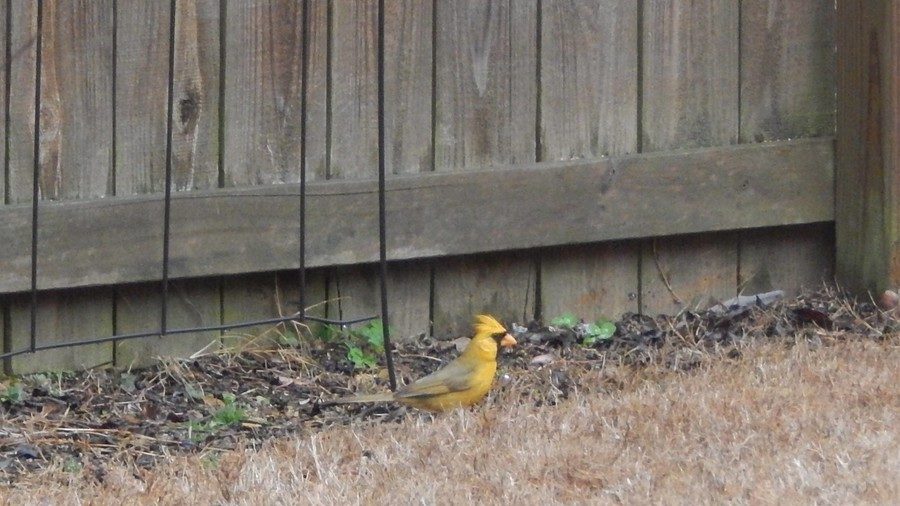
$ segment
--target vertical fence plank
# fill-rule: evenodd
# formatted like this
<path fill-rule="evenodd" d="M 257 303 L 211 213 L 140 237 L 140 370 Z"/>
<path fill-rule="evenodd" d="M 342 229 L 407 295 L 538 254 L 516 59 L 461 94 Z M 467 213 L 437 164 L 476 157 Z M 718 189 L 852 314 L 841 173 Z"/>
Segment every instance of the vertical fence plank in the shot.
<path fill-rule="evenodd" d="M 8 203 L 25 203 L 31 201 L 34 158 L 34 128 L 37 49 L 37 2 L 13 2 L 11 13 L 10 51 L 13 56 L 10 63 L 9 131 L 9 147 L 8 187 Z"/>
<path fill-rule="evenodd" d="M 897 1 L 879 0 L 860 1 L 838 0 L 836 31 L 837 63 L 837 123 L 836 132 L 835 211 L 837 274 L 842 285 L 857 292 L 871 291 L 876 293 L 900 285 L 900 5 Z"/>
<path fill-rule="evenodd" d="M 483 313 L 491 314 L 505 322 L 523 322 L 532 319 L 534 310 L 534 261 L 530 255 L 509 253 L 447 258 L 435 269 L 434 292 L 434 336 L 469 335 L 473 315 Z"/>
<path fill-rule="evenodd" d="M 80 4 L 58 0 L 45 0 L 43 4 L 40 98 L 41 120 L 39 136 L 40 196 L 41 200 L 65 200 L 107 197 L 112 190 L 112 61 L 112 1 L 104 0 Z M 64 297 L 44 293 L 39 297 L 38 318 L 38 342 L 46 344 L 51 342 L 111 335 L 113 331 L 112 318 L 112 290 L 107 288 L 68 292 Z M 14 372 L 21 373 L 41 369 L 66 369 L 109 362 L 112 358 L 112 345 L 107 343 L 13 358 L 11 365 Z M 10 339 L 13 350 L 28 347 L 31 309 L 27 304 L 13 304 L 10 309 Z M 26 18 L 36 12 L 23 3 L 14 2 L 15 18 L 24 23 L 16 31 L 35 25 Z M 17 193 L 16 202 L 30 202 L 31 190 Z M 31 166 L 18 166 L 16 171 L 31 171 Z M 19 183 L 32 178 L 16 177 Z"/>
<path fill-rule="evenodd" d="M 736 292 L 736 248 L 728 248 L 736 243 L 735 233 L 718 233 L 649 240 L 642 248 L 642 312 L 646 314 L 674 314 L 684 308 L 708 307 L 712 303 L 722 301 L 734 296 Z"/>
<path fill-rule="evenodd" d="M 220 38 L 220 0 L 178 0 L 176 4 L 175 32 L 174 91 L 173 103 L 172 156 L 173 184 L 177 190 L 209 189 L 218 187 L 219 169 L 218 162 L 219 152 Z"/>
<path fill-rule="evenodd" d="M 306 165 L 308 181 L 327 179 L 329 130 L 331 126 L 329 112 L 329 90 L 330 34 L 329 15 L 331 2 L 324 0 L 316 0 L 304 4 L 309 8 L 308 19 L 309 32 L 307 41 L 309 45 L 308 53 L 307 100 L 306 135 Z"/>
<path fill-rule="evenodd" d="M 385 141 L 387 148 L 385 155 L 387 171 L 394 174 L 413 174 L 433 170 L 432 119 L 432 31 L 433 5 L 431 1 L 411 0 L 386 0 L 385 5 Z"/>
<path fill-rule="evenodd" d="M 639 245 L 635 242 L 619 242 L 595 245 L 571 246 L 543 252 L 541 260 L 541 309 L 546 320 L 564 313 L 570 313 L 589 321 L 601 318 L 618 318 L 623 312 L 638 312 L 638 273 Z"/>
<path fill-rule="evenodd" d="M 643 26 L 642 152 L 672 149 L 733 144 L 738 140 L 738 30 L 739 8 L 737 0 L 698 0 L 691 3 L 667 0 L 645 3 Z M 702 294 L 717 298 L 729 298 L 737 292 L 737 237 L 733 234 L 716 234 L 698 238 L 671 238 L 644 242 L 642 250 L 642 311 L 648 313 L 677 311 L 689 300 L 674 303 L 665 280 L 676 294 Z"/>
<path fill-rule="evenodd" d="M 191 187 L 204 189 L 217 184 L 217 153 L 191 141 L 217 136 L 217 103 L 218 13 L 216 4 L 198 5 L 191 0 L 179 2 L 176 14 L 176 42 L 187 43 L 187 48 L 176 47 L 175 74 L 173 112 L 168 108 L 169 48 L 172 31 L 169 2 L 117 1 L 116 168 L 116 194 L 121 195 L 162 193 L 165 189 L 167 114 L 172 114 L 172 165 L 174 189 L 183 188 L 182 183 L 192 178 Z M 190 293 L 190 300 L 172 296 L 169 301 L 167 327 L 171 328 L 220 324 L 220 298 L 218 286 L 212 281 L 183 280 L 170 286 L 170 293 Z M 117 292 L 116 326 L 120 333 L 152 331 L 160 328 L 161 300 L 159 283 L 147 283 L 120 288 Z M 197 332 L 136 341 L 132 340 L 116 343 L 116 362 L 121 365 L 148 365 L 157 355 L 174 356 L 189 355 L 217 339 L 218 332 Z M 202 36 L 202 42 L 210 44 L 203 55 L 214 60 L 202 62 L 206 74 L 216 77 L 202 90 L 198 81 L 184 80 L 184 76 L 199 73 L 201 63 L 195 51 L 192 59 L 190 47 L 196 47 Z M 198 6 L 205 18 L 201 26 L 197 13 Z M 206 177 L 195 178 L 197 171 L 206 171 Z M 204 123 L 198 123 L 201 109 L 205 117 Z M 173 221 L 190 217 L 173 215 Z M 163 214 L 161 205 L 158 223 L 162 223 Z M 176 251 L 179 245 L 174 244 L 170 247 Z M 185 153 L 185 142 L 191 151 Z M 160 243 L 160 263 L 162 259 L 162 247 Z"/>
<path fill-rule="evenodd" d="M 301 3 L 289 0 L 259 1 L 227 2 L 224 125 L 224 172 L 225 186 L 250 186 L 299 181 L 300 158 L 300 145 L 297 141 L 301 128 L 300 105 L 301 38 Z"/>
<path fill-rule="evenodd" d="M 227 2 L 225 26 L 225 64 L 223 136 L 223 171 L 225 186 L 250 186 L 300 181 L 301 86 L 302 54 L 302 5 L 317 6 L 322 2 L 266 1 L 253 1 Z M 223 321 L 229 323 L 274 317 L 280 309 L 275 302 L 276 273 L 262 273 L 226 279 L 222 287 Z M 251 335 L 266 331 L 266 326 L 239 329 L 238 334 Z M 316 179 L 315 171 L 308 167 L 308 180 Z M 326 56 L 318 53 L 313 58 Z"/>
<path fill-rule="evenodd" d="M 810 0 L 769 0 L 741 3 L 741 96 L 740 141 L 745 143 L 833 134 L 835 97 L 833 34 L 835 12 L 833 3 Z M 745 293 L 756 293 L 773 289 L 783 289 L 792 295 L 802 288 L 814 288 L 833 276 L 833 228 L 825 224 L 779 229 L 768 229 L 740 234 L 740 288 Z"/>
<path fill-rule="evenodd" d="M 637 150 L 637 40 L 637 3 L 608 0 L 546 0 L 541 3 L 540 105 L 539 161 L 565 160 L 632 153 Z M 541 253 L 541 305 L 544 315 L 551 318 L 566 311 L 583 318 L 617 317 L 624 311 L 637 311 L 639 249 L 636 243 L 619 243 L 569 248 L 559 248 Z"/>
<path fill-rule="evenodd" d="M 482 0 L 437 0 L 436 66 L 435 170 L 462 170 L 466 168 L 533 162 L 535 157 L 536 73 L 536 3 L 532 0 L 486 2 Z"/>
<path fill-rule="evenodd" d="M 377 65 L 377 3 L 365 0 L 332 3 L 331 106 L 331 130 L 328 175 L 335 179 L 372 179 L 378 176 L 377 102 L 378 80 Z M 387 174 L 418 172 L 431 169 L 431 4 L 427 2 L 389 0 L 385 4 L 385 153 Z M 393 335 L 402 338 L 427 332 L 430 285 L 430 272 L 427 265 L 403 262 L 390 264 L 388 282 L 389 321 Z M 381 306 L 377 266 L 367 265 L 335 269 L 330 293 L 340 293 L 338 304 L 329 306 L 333 317 L 353 318 L 380 314 Z M 386 206 L 403 206 L 403 202 L 387 201 Z M 373 242 L 378 240 L 378 229 L 371 231 Z"/>
<path fill-rule="evenodd" d="M 171 281 L 169 289 L 168 318 L 170 328 L 185 328 L 198 326 L 217 325 L 220 320 L 217 292 L 218 282 L 214 280 L 192 279 Z M 188 357 L 202 349 L 216 349 L 219 345 L 219 332 L 200 332 L 199 333 L 143 338 L 119 342 L 116 354 L 116 364 L 122 367 L 141 367 L 152 363 L 158 357 Z M 150 299 L 148 286 L 143 284 L 121 286 L 117 288 L 117 332 L 124 334 L 159 329 L 159 303 Z"/>
<path fill-rule="evenodd" d="M 779 289 L 784 290 L 788 296 L 793 296 L 805 289 L 817 289 L 825 282 L 832 282 L 834 273 L 834 229 L 832 223 L 811 225 L 760 229 L 741 234 L 741 242 L 740 291 L 745 294 L 754 294 Z"/>
<path fill-rule="evenodd" d="M 535 1 L 509 1 L 485 2 L 476 0 L 456 1 L 438 0 L 436 17 L 435 148 L 435 170 L 449 171 L 486 166 L 533 162 L 536 156 L 537 75 L 537 14 Z M 468 333 L 473 313 L 489 311 L 504 319 L 527 320 L 533 317 L 535 268 L 536 262 L 534 256 L 512 255 L 489 255 L 484 257 L 465 257 L 442 262 L 435 268 L 433 293 L 434 331 L 436 335 Z"/>

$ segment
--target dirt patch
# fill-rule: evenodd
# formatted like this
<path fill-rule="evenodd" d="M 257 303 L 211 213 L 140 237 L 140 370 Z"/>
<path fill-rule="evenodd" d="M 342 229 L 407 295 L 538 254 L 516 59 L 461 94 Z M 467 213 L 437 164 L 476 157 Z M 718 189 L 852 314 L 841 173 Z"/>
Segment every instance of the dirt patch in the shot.
<path fill-rule="evenodd" d="M 0 403 L 0 479 L 10 484 L 40 470 L 57 469 L 84 480 L 103 483 L 111 465 L 132 469 L 136 475 L 175 455 L 213 456 L 239 447 L 258 447 L 285 436 L 317 433 L 326 427 L 347 425 L 362 420 L 389 422 L 408 419 L 405 409 L 390 405 L 323 406 L 320 401 L 357 391 L 386 390 L 384 369 L 355 370 L 342 343 L 307 340 L 297 347 L 215 353 L 189 360 L 167 360 L 156 367 L 140 371 L 94 370 L 77 373 L 35 375 L 5 380 Z M 829 290 L 763 306 L 754 303 L 672 316 L 623 315 L 613 336 L 585 347 L 577 329 L 547 327 L 535 322 L 515 328 L 521 346 L 501 356 L 498 396 L 511 403 L 539 407 L 556 404 L 580 390 L 620 391 L 627 387 L 622 375 L 604 374 L 599 381 L 585 382 L 584 377 L 592 371 L 646 368 L 658 371 L 686 371 L 715 359 L 739 360 L 750 345 L 762 342 L 818 347 L 846 340 L 894 340 L 899 323 L 869 302 L 855 303 Z M 403 383 L 432 371 L 457 355 L 457 342 L 425 339 L 398 347 L 395 352 L 398 376 Z"/>

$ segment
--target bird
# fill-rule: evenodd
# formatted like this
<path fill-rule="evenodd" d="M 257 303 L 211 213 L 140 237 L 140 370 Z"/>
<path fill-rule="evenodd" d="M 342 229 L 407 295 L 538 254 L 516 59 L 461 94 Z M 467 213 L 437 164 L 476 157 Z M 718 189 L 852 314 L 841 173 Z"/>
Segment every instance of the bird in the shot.
<path fill-rule="evenodd" d="M 327 404 L 398 402 L 419 409 L 435 412 L 441 412 L 478 403 L 486 396 L 493 383 L 497 367 L 497 357 L 501 347 L 511 347 L 517 344 L 515 339 L 500 322 L 490 315 L 476 315 L 474 323 L 474 335 L 463 352 L 455 359 L 442 368 L 403 387 L 394 392 L 344 397 L 327 401 Z"/>

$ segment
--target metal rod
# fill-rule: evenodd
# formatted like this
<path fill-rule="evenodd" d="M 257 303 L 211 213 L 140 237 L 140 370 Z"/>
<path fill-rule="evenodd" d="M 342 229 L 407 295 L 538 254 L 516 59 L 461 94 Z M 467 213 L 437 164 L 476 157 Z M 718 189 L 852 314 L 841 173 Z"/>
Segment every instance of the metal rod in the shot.
<path fill-rule="evenodd" d="M 378 180 L 379 228 L 379 253 L 381 310 L 384 348 L 391 390 L 396 390 L 397 386 L 396 377 L 393 361 L 389 327 L 388 308 L 386 239 L 386 210 L 385 131 L 384 118 L 385 114 L 384 85 L 385 80 L 384 59 L 385 46 L 384 39 L 384 0 L 378 0 L 377 29 L 378 33 L 377 44 L 377 104 L 378 125 L 377 129 L 378 141 Z"/>
<path fill-rule="evenodd" d="M 309 31 L 308 18 L 309 2 L 304 2 L 302 6 L 301 21 L 301 67 L 300 90 L 300 113 L 301 117 L 300 132 L 300 193 L 299 200 L 300 204 L 299 217 L 299 246 L 298 279 L 299 287 L 298 302 L 301 315 L 305 315 L 306 306 L 305 301 L 306 281 L 305 273 L 306 221 L 305 217 L 306 199 L 306 142 L 307 108 L 308 50 Z"/>
<path fill-rule="evenodd" d="M 39 215 L 38 211 L 40 166 L 40 96 L 41 85 L 43 2 L 39 0 L 37 4 L 36 66 L 35 103 L 33 141 L 33 165 L 32 206 L 31 249 L 30 324 L 30 350 L 34 352 L 37 348 L 37 317 L 38 295 L 37 287 L 38 255 L 38 225 Z"/>
<path fill-rule="evenodd" d="M 277 324 L 292 321 L 313 321 L 319 323 L 341 326 L 346 326 L 377 319 L 379 316 L 370 316 L 344 320 L 331 319 L 309 316 L 298 315 L 211 326 L 168 329 L 166 335 L 171 335 L 212 331 L 221 331 L 271 324 Z M 82 346 L 117 341 L 156 336 L 161 336 L 159 332 L 153 331 L 116 335 L 99 338 L 61 342 L 38 346 L 34 350 L 26 349 L 0 354 L 0 360 L 37 351 L 43 351 L 61 348 Z"/>
<path fill-rule="evenodd" d="M 164 224 L 161 293 L 160 335 L 167 335 L 168 297 L 170 250 L 171 193 L 172 179 L 172 135 L 174 80 L 174 51 L 176 8 L 176 0 L 170 0 L 170 32 L 168 58 L 168 86 L 166 131 L 165 176 L 164 201 Z"/>

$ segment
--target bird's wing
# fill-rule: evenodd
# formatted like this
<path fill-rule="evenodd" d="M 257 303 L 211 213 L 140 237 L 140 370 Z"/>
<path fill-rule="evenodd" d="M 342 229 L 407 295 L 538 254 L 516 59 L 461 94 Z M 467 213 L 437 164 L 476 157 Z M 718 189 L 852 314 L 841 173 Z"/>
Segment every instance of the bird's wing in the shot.
<path fill-rule="evenodd" d="M 396 398 L 418 398 L 434 396 L 454 392 L 459 392 L 471 388 L 471 378 L 477 364 L 455 360 L 443 368 L 410 384 L 396 392 Z"/>

